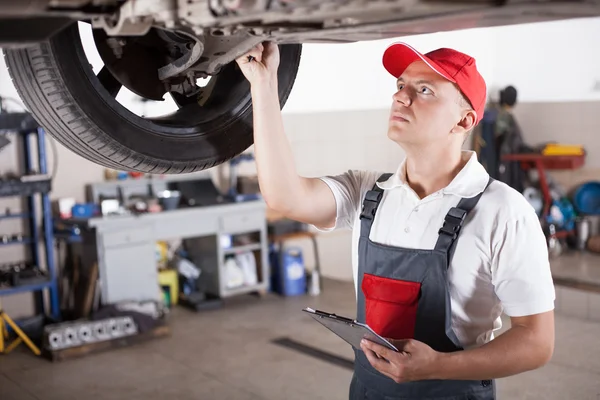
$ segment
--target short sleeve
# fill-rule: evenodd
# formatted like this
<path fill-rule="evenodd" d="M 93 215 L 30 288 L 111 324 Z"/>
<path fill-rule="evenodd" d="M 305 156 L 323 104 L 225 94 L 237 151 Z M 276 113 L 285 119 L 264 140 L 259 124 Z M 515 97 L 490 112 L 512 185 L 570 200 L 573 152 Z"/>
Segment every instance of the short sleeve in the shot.
<path fill-rule="evenodd" d="M 504 311 L 508 316 L 514 317 L 531 315 L 546 312 L 554 309 L 555 291 L 550 268 L 546 239 L 536 214 L 532 211 L 511 219 L 505 224 L 503 231 L 494 245 L 492 264 L 492 281 L 496 294 L 503 305 Z"/>
<path fill-rule="evenodd" d="M 316 228 L 322 231 L 330 231 L 338 229 L 352 229 L 357 213 L 361 208 L 363 199 L 367 191 L 371 189 L 380 175 L 376 172 L 351 170 L 339 175 L 322 177 L 320 178 L 331 190 L 334 196 L 336 203 L 336 218 L 335 225 L 329 229 L 325 229 L 317 227 Z"/>

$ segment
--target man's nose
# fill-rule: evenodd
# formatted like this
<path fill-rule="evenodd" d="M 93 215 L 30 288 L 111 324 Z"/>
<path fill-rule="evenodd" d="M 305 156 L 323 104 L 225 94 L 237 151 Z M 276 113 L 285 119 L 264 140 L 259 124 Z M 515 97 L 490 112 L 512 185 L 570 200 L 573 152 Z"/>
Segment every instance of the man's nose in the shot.
<path fill-rule="evenodd" d="M 405 88 L 401 90 L 398 90 L 393 96 L 393 100 L 402 104 L 406 106 L 409 106 L 412 102 L 412 98 L 410 95 L 409 91 Z"/>

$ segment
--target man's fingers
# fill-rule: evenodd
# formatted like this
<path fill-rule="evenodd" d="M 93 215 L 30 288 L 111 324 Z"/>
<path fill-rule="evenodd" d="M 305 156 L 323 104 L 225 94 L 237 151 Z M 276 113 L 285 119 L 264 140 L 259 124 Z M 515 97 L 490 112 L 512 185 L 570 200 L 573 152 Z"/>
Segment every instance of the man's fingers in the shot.
<path fill-rule="evenodd" d="M 260 62 L 262 61 L 263 52 L 265 47 L 261 44 L 259 44 L 253 48 L 242 56 L 237 59 L 237 62 L 242 64 L 251 62 L 255 61 Z"/>
<path fill-rule="evenodd" d="M 385 360 L 378 358 L 376 353 L 369 349 L 365 348 L 363 350 L 369 361 L 374 368 L 383 373 L 383 372 L 387 372 L 387 368 L 389 367 L 389 363 Z"/>
<path fill-rule="evenodd" d="M 262 43 L 259 43 L 258 45 L 254 47 L 251 51 L 252 52 L 251 56 L 259 62 L 263 62 L 262 61 L 264 57 L 264 47 Z"/>
<path fill-rule="evenodd" d="M 266 56 L 264 57 L 268 57 L 270 56 L 275 52 L 277 44 L 273 42 L 267 41 L 269 42 L 265 42 L 264 46 L 261 44 L 262 45 L 264 50 L 263 53 Z"/>
<path fill-rule="evenodd" d="M 392 355 L 393 351 L 389 349 L 374 342 L 367 340 L 363 340 L 364 346 L 371 350 L 375 353 L 379 355 L 388 360 L 389 360 Z"/>
<path fill-rule="evenodd" d="M 373 367 L 381 373 L 391 379 L 397 382 L 397 380 L 392 373 L 392 365 L 387 361 L 383 359 L 378 358 L 377 354 L 371 350 L 362 345 L 363 350 L 368 360 Z"/>
<path fill-rule="evenodd" d="M 246 60 L 247 62 L 251 62 L 255 60 L 258 62 L 261 62 L 263 53 L 261 49 L 260 49 L 256 47 L 252 49 L 246 54 Z"/>
<path fill-rule="evenodd" d="M 410 339 L 404 339 L 402 340 L 395 340 L 391 341 L 396 347 L 399 351 L 400 352 L 412 353 L 415 349 L 415 345 L 414 340 Z"/>
<path fill-rule="evenodd" d="M 402 346 L 401 346 L 404 351 L 408 351 L 409 352 L 413 350 L 414 348 L 414 341 L 412 340 L 404 340 L 401 342 L 403 342 Z"/>

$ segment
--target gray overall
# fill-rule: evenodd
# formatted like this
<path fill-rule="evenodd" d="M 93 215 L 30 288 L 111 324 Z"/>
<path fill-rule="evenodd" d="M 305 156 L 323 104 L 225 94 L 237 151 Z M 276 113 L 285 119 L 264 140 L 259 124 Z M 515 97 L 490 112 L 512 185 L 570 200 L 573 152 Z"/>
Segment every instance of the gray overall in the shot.
<path fill-rule="evenodd" d="M 471 198 L 464 198 L 448 212 L 439 233 L 438 240 L 433 250 L 401 248 L 378 244 L 369 239 L 370 231 L 383 191 L 375 184 L 373 188 L 366 194 L 361 215 L 361 230 L 359 243 L 358 292 L 358 303 L 357 318 L 359 322 L 365 322 L 378 333 L 384 337 L 395 339 L 413 338 L 427 344 L 435 350 L 441 352 L 461 351 L 462 347 L 451 326 L 451 307 L 448 289 L 447 272 L 456 241 L 465 218 L 478 202 L 481 195 Z M 428 380 L 398 384 L 373 368 L 361 349 L 355 351 L 355 367 L 350 390 L 350 400 L 436 399 L 453 400 L 493 400 L 495 396 L 495 383 L 490 380 Z M 391 175 L 385 174 L 378 181 L 384 181 Z"/>

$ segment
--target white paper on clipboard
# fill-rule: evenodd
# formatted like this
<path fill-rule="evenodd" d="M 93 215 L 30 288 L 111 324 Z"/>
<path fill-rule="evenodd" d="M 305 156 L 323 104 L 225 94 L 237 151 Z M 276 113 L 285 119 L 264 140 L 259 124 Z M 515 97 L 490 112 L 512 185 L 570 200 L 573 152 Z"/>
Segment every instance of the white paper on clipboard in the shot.
<path fill-rule="evenodd" d="M 361 351 L 360 343 L 363 338 L 379 344 L 391 350 L 398 352 L 398 349 L 386 339 L 382 337 L 375 332 L 367 325 L 348 318 L 343 317 L 318 310 L 315 310 L 307 307 L 302 310 L 307 313 L 318 322 L 344 340 L 356 349 Z"/>

